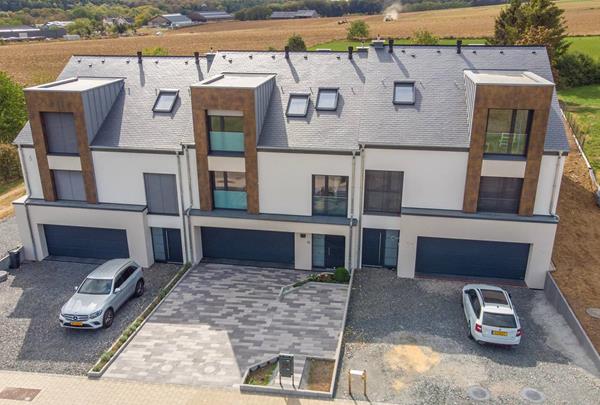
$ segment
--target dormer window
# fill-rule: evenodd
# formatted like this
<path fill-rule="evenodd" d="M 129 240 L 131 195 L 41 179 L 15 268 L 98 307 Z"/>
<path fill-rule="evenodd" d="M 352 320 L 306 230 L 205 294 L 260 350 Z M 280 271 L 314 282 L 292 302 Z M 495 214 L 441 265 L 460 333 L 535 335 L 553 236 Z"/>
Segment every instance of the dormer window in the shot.
<path fill-rule="evenodd" d="M 415 103 L 415 82 L 405 82 L 395 82 L 394 85 L 393 103 L 398 105 L 411 104 Z"/>
<path fill-rule="evenodd" d="M 318 94 L 316 108 L 317 110 L 330 111 L 334 111 L 337 109 L 338 99 L 338 88 L 320 88 Z"/>
<path fill-rule="evenodd" d="M 172 112 L 173 108 L 178 97 L 178 90 L 160 90 L 152 110 L 155 112 L 164 113 L 168 113 Z"/>
<path fill-rule="evenodd" d="M 291 94 L 289 98 L 286 115 L 290 117 L 306 117 L 308 109 L 309 99 L 309 94 Z"/>

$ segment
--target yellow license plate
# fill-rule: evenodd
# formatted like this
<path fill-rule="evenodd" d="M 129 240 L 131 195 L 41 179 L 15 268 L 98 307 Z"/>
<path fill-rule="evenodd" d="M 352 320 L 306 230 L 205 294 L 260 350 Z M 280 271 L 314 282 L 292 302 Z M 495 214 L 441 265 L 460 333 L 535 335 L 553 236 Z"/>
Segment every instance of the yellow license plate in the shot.
<path fill-rule="evenodd" d="M 83 326 L 83 322 L 71 322 L 70 325 L 73 326 L 79 326 L 77 327 Z"/>
<path fill-rule="evenodd" d="M 505 336 L 507 336 L 507 332 L 503 331 L 492 331 L 492 335 Z"/>

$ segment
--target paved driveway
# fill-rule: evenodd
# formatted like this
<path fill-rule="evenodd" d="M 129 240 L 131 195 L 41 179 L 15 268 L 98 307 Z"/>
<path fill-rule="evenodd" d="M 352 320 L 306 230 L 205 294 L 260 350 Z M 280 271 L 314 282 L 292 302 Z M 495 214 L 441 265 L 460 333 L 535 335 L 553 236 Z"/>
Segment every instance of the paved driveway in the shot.
<path fill-rule="evenodd" d="M 145 271 L 146 291 L 143 297 L 131 300 L 117 312 L 112 328 L 94 331 L 88 330 L 65 330 L 58 325 L 58 315 L 62 306 L 73 293 L 73 287 L 79 284 L 97 265 L 51 261 L 47 261 L 23 264 L 20 269 L 11 270 L 8 281 L 0 283 L 0 369 L 67 374 L 85 374 L 99 357 L 118 337 L 124 328 L 132 322 L 180 267 L 175 265 L 155 265 Z"/>
<path fill-rule="evenodd" d="M 481 386 L 489 391 L 493 403 L 527 403 L 521 399 L 521 391 L 527 387 L 537 389 L 545 395 L 546 403 L 593 404 L 600 398 L 600 380 L 589 372 L 594 368 L 562 317 L 550 306 L 542 291 L 508 287 L 524 328 L 524 337 L 520 346 L 512 349 L 492 346 L 481 346 L 468 339 L 464 316 L 460 304 L 460 290 L 464 284 L 449 281 L 397 279 L 393 271 L 373 269 L 357 270 L 348 316 L 343 362 L 337 390 L 337 397 L 348 397 L 346 374 L 348 369 L 366 369 L 368 374 L 368 395 L 370 400 L 400 403 L 433 403 L 440 404 L 469 402 L 467 391 L 470 387 Z M 364 399 L 355 391 L 355 399 Z"/>
<path fill-rule="evenodd" d="M 0 221 L 0 258 L 4 257 L 8 250 L 12 249 L 16 247 L 21 244 L 15 217 L 14 216 Z"/>
<path fill-rule="evenodd" d="M 292 353 L 298 356 L 313 356 L 334 358 L 338 337 L 341 332 L 344 306 L 346 301 L 347 285 L 318 283 L 309 283 L 290 293 L 280 302 L 277 297 L 281 287 L 306 277 L 308 273 L 290 270 L 211 264 L 201 264 L 190 271 L 178 286 L 167 298 L 105 374 L 109 378 L 121 378 L 155 382 L 232 387 L 240 383 L 244 372 L 250 366 L 268 359 L 282 352 Z"/>

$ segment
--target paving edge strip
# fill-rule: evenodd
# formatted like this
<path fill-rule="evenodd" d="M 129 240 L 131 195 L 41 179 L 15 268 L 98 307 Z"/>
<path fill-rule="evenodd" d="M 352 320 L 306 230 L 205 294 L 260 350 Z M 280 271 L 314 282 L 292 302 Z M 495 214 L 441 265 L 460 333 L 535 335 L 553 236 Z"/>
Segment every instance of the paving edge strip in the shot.
<path fill-rule="evenodd" d="M 278 388 L 266 386 L 254 385 L 244 383 L 251 368 L 253 368 L 268 361 L 266 361 L 250 367 L 245 371 L 239 386 L 240 392 L 251 393 L 256 393 L 274 395 L 279 395 L 310 398 L 322 398 L 333 399 L 336 388 L 337 378 L 339 373 L 340 359 L 348 311 L 354 278 L 355 270 L 350 271 L 350 279 L 347 285 L 348 287 L 346 295 L 346 300 L 344 308 L 344 313 L 341 326 L 341 331 L 338 340 L 335 357 L 335 362 L 329 391 L 300 390 L 302 389 L 295 390 Z M 297 385 L 300 386 L 301 382 L 300 380 Z M 315 358 L 309 356 L 306 358 Z"/>
<path fill-rule="evenodd" d="M 101 377 L 124 350 L 160 306 L 165 299 L 175 290 L 189 272 L 195 265 L 184 264 L 180 270 L 174 275 L 167 285 L 182 271 L 184 272 L 177 281 L 162 298 L 158 301 L 153 309 L 144 319 L 140 324 L 123 343 L 98 372 L 93 370 L 100 361 L 100 358 L 87 373 L 87 377 L 90 379 L 98 379 Z M 158 294 L 155 299 L 149 303 L 147 307 L 141 312 L 143 314 L 147 308 L 154 304 L 154 301 L 159 298 Z M 123 335 L 124 331 L 109 348 L 109 349 L 115 346 Z M 125 330 L 135 323 L 139 316 L 138 316 L 129 324 Z"/>

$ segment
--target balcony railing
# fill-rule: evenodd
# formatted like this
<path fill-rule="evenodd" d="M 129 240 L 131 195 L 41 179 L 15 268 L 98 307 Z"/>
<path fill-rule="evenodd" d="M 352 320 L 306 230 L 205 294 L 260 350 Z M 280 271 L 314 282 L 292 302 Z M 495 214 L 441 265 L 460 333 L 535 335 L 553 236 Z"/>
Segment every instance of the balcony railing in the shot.
<path fill-rule="evenodd" d="M 213 190 L 213 197 L 215 209 L 216 208 L 232 209 L 245 210 L 247 207 L 247 193 L 244 191 L 216 190 Z"/>
<path fill-rule="evenodd" d="M 222 152 L 243 153 L 245 149 L 244 146 L 244 134 L 240 132 L 230 132 L 214 131 L 210 131 L 209 135 L 210 137 L 210 150 L 213 152 Z"/>
<path fill-rule="evenodd" d="M 347 216 L 347 197 L 325 196 L 313 196 L 312 204 L 313 210 L 313 215 L 343 216 Z"/>
<path fill-rule="evenodd" d="M 527 134 L 513 133 L 498 133 L 486 132 L 485 148 L 484 153 L 491 154 L 525 155 L 527 144 Z"/>

